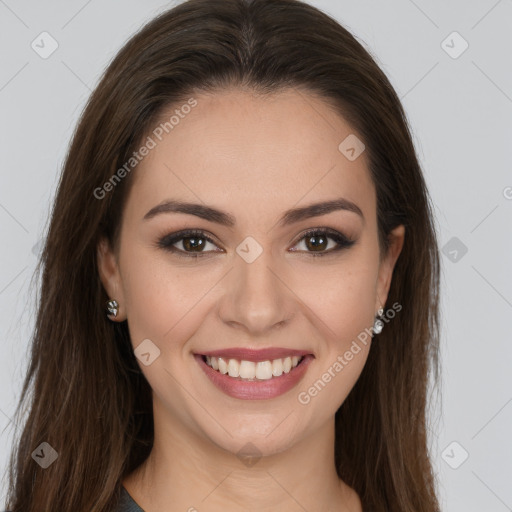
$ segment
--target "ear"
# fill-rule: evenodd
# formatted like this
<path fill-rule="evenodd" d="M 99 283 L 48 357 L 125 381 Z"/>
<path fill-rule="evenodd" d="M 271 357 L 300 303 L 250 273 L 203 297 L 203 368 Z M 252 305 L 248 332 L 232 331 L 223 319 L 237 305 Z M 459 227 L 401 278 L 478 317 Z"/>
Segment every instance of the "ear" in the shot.
<path fill-rule="evenodd" d="M 387 253 L 382 259 L 380 263 L 377 285 L 377 293 L 375 309 L 377 311 L 380 307 L 384 307 L 387 299 L 391 283 L 393 271 L 396 262 L 399 256 L 403 246 L 405 234 L 405 225 L 399 225 L 390 232 L 389 237 L 389 248 Z"/>
<path fill-rule="evenodd" d="M 102 237 L 99 242 L 97 248 L 97 261 L 99 274 L 101 281 L 110 300 L 116 300 L 119 304 L 119 311 L 114 321 L 122 321 L 126 319 L 125 303 L 121 277 L 116 256 L 107 239 Z"/>

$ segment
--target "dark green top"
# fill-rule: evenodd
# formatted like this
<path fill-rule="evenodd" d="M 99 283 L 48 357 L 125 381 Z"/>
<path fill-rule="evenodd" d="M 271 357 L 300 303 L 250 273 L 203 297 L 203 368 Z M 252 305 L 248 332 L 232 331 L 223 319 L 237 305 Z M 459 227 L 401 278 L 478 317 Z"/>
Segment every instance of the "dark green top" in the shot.
<path fill-rule="evenodd" d="M 118 508 L 115 512 L 144 512 L 144 510 L 140 507 L 137 504 L 129 494 L 123 485 L 121 491 L 121 496 Z"/>

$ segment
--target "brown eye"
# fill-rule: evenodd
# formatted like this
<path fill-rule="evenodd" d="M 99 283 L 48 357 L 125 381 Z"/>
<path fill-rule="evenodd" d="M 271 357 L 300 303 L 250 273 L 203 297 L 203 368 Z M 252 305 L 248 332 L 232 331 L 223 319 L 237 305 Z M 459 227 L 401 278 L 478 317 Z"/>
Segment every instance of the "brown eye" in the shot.
<path fill-rule="evenodd" d="M 299 252 L 305 252 L 313 256 L 321 256 L 333 253 L 345 248 L 352 246 L 356 241 L 351 240 L 339 232 L 329 229 L 318 229 L 318 228 L 304 234 L 299 243 L 304 243 L 305 251 L 301 251 L 293 250 Z M 334 243 L 329 244 L 329 240 L 334 241 Z"/>
<path fill-rule="evenodd" d="M 198 237 L 182 237 L 182 244 L 185 250 L 187 251 L 202 252 L 206 244 L 204 238 Z"/>
<path fill-rule="evenodd" d="M 321 235 L 312 235 L 305 237 L 305 243 L 307 248 L 313 251 L 319 251 L 327 249 L 328 243 L 328 237 Z"/>
<path fill-rule="evenodd" d="M 158 247 L 175 253 L 181 256 L 186 256 L 197 257 L 200 255 L 212 252 L 221 252 L 208 249 L 208 243 L 217 248 L 215 243 L 201 231 L 187 230 L 167 235 L 158 241 Z"/>

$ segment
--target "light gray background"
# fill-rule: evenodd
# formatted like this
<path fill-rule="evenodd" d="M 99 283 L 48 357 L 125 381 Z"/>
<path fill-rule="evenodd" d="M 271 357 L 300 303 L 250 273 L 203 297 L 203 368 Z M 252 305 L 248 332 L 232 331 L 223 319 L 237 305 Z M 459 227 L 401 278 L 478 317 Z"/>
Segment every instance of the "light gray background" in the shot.
<path fill-rule="evenodd" d="M 443 511 L 512 511 L 512 384 L 511 361 L 512 278 L 510 269 L 512 250 L 512 4 L 511 0 L 454 1 L 394 0 L 390 2 L 315 0 L 309 2 L 334 16 L 362 41 L 381 65 L 401 97 L 414 133 L 415 143 L 434 202 L 441 246 L 446 248 L 442 257 L 443 271 L 442 406 L 432 413 L 431 443 L 433 460 L 438 474 Z M 11 420 L 25 369 L 28 341 L 34 317 L 34 289 L 29 289 L 40 238 L 44 229 L 67 146 L 81 109 L 106 65 L 124 43 L 143 23 L 173 4 L 161 1 L 41 0 L 0 0 L 0 219 L 1 233 L 0 256 L 0 471 L 6 466 L 15 427 Z M 30 46 L 43 30 L 49 32 L 60 46 L 48 59 L 42 59 Z M 456 30 L 470 46 L 458 58 L 452 58 L 441 45 L 456 55 L 464 42 L 449 35 Z M 466 255 L 460 250 L 461 242 L 467 249 Z M 464 450 L 470 455 L 463 463 Z"/>

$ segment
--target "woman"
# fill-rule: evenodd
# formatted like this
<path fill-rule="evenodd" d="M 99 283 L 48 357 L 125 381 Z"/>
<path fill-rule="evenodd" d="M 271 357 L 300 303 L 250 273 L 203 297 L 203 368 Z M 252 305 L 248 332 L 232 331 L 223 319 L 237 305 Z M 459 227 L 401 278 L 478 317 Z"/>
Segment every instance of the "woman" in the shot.
<path fill-rule="evenodd" d="M 29 415 L 13 455 L 7 508 L 13 512 L 49 511 L 308 510 L 435 512 L 438 507 L 426 436 L 427 383 L 431 371 L 437 371 L 439 260 L 430 201 L 401 104 L 392 86 L 367 51 L 338 23 L 310 5 L 293 0 L 190 0 L 158 16 L 130 40 L 111 63 L 83 113 L 66 160 L 41 261 L 42 287 L 29 367 L 20 404 L 28 402 Z"/>

